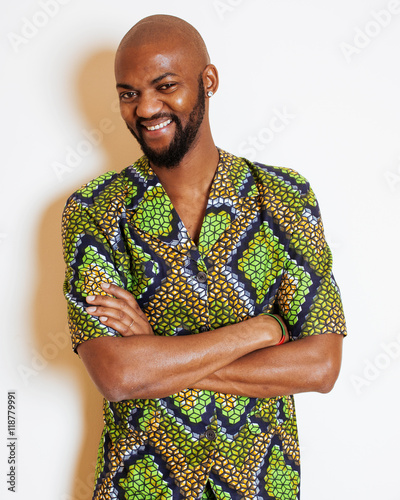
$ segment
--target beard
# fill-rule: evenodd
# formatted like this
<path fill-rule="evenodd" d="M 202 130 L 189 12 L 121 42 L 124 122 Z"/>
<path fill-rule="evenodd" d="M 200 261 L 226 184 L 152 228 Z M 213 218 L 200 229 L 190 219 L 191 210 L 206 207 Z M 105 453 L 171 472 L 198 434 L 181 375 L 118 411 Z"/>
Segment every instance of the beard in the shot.
<path fill-rule="evenodd" d="M 151 117 L 152 120 L 160 118 L 165 118 L 170 119 L 176 124 L 176 130 L 172 141 L 168 147 L 161 151 L 155 151 L 145 142 L 140 124 L 141 120 L 137 120 L 138 128 L 137 134 L 127 123 L 128 128 L 138 142 L 143 152 L 152 164 L 158 167 L 164 167 L 170 169 L 178 166 L 191 147 L 194 143 L 203 120 L 205 111 L 205 92 L 201 74 L 198 81 L 198 96 L 197 101 L 189 116 L 188 123 L 183 128 L 180 118 L 174 114 L 160 113 Z"/>

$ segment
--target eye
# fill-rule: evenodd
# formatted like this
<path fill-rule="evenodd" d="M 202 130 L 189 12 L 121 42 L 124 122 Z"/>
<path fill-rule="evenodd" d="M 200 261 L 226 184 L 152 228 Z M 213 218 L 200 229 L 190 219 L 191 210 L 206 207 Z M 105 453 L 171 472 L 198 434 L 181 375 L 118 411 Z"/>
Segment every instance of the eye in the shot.
<path fill-rule="evenodd" d="M 158 89 L 159 91 L 170 92 L 174 91 L 176 88 L 177 84 L 175 82 L 171 82 L 169 83 L 165 83 L 159 86 Z"/>
<path fill-rule="evenodd" d="M 124 92 L 119 95 L 120 100 L 123 101 L 127 102 L 131 101 L 137 96 L 137 92 L 133 91 L 127 91 L 129 92 Z"/>

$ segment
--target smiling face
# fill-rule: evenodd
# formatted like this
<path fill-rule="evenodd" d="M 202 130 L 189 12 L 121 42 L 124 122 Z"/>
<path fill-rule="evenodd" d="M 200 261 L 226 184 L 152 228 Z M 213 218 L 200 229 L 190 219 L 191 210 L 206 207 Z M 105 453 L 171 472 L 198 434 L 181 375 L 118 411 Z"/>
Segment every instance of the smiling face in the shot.
<path fill-rule="evenodd" d="M 133 28 L 130 37 L 125 37 L 118 50 L 116 58 L 115 69 L 121 114 L 129 129 L 138 141 L 143 151 L 154 166 L 171 168 L 177 166 L 187 154 L 209 129 L 205 87 L 213 84 L 213 77 L 209 77 L 210 72 L 216 75 L 215 67 L 208 64 L 208 53 L 198 49 L 198 43 L 194 42 L 192 33 L 186 34 L 181 30 L 175 29 L 171 37 L 171 27 L 152 21 Z"/>
<path fill-rule="evenodd" d="M 116 67 L 117 87 L 119 95 L 121 114 L 126 123 L 128 128 L 140 144 L 142 150 L 154 166 L 173 168 L 179 164 L 198 138 L 205 113 L 205 96 L 202 73 L 196 75 L 184 69 L 184 65 L 178 60 L 177 54 L 159 57 L 157 47 L 141 47 L 137 49 L 126 49 L 119 54 Z M 138 56 L 138 52 L 145 54 L 146 66 L 141 65 L 142 57 Z M 153 52 L 153 57 L 149 57 L 149 52 Z"/>

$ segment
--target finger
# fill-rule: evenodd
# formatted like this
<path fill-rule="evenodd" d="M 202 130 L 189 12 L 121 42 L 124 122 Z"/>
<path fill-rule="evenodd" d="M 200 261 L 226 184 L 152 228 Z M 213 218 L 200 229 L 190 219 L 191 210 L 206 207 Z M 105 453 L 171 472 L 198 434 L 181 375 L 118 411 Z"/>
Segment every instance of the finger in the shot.
<path fill-rule="evenodd" d="M 111 326 L 110 322 L 104 319 L 117 320 L 116 326 L 122 323 L 126 326 L 130 326 L 130 328 L 134 334 L 154 334 L 146 316 L 131 293 L 124 289 L 115 285 L 107 283 L 101 283 L 102 288 L 109 295 L 95 295 L 86 297 L 87 302 L 93 306 L 91 308 L 87 308 L 87 312 L 96 316 L 104 316 L 102 322 Z M 119 326 L 121 335 L 129 335 L 124 327 Z M 133 330 L 132 319 L 135 323 L 135 327 Z"/>
<path fill-rule="evenodd" d="M 107 308 L 117 309 L 129 315 L 137 315 L 143 317 L 142 312 L 135 299 L 132 297 L 133 300 L 127 300 L 110 296 L 100 295 L 92 295 L 86 297 L 86 301 L 91 305 L 96 306 L 109 307 Z"/>
<path fill-rule="evenodd" d="M 145 315 L 134 297 L 132 293 L 116 285 L 108 283 L 101 283 L 101 288 L 108 293 L 119 299 L 124 300 L 128 305 L 134 309 L 136 313 L 145 318 Z"/>
<path fill-rule="evenodd" d="M 86 311 L 93 316 L 99 317 L 101 322 L 115 329 L 120 333 L 125 336 L 136 334 L 150 333 L 151 329 L 145 316 L 145 319 L 138 315 L 130 308 L 127 310 L 123 310 L 112 307 L 98 306 L 91 306 L 85 309 Z"/>
<path fill-rule="evenodd" d="M 118 309 L 122 311 L 132 311 L 136 312 L 136 308 L 135 308 L 130 304 L 124 300 L 108 296 L 98 295 L 92 295 L 86 297 L 87 303 L 94 306 L 99 306 L 111 308 Z"/>
<path fill-rule="evenodd" d="M 86 301 L 91 305 L 85 310 L 90 314 L 98 316 L 103 315 L 109 316 L 110 315 L 114 318 L 128 324 L 133 320 L 142 324 L 148 323 L 147 317 L 137 304 L 137 306 L 130 305 L 124 300 L 106 296 L 87 296 Z"/>
<path fill-rule="evenodd" d="M 99 319 L 103 324 L 114 329 L 115 330 L 120 334 L 125 337 L 131 336 L 135 335 L 135 333 L 131 327 L 132 322 L 128 325 L 110 316 L 100 316 Z"/>
<path fill-rule="evenodd" d="M 132 321 L 128 325 L 112 317 L 108 316 L 100 316 L 99 319 L 102 323 L 114 329 L 123 336 L 130 336 L 137 335 L 152 334 L 152 332 L 148 330 L 150 325 L 142 325 L 138 322 Z"/>
<path fill-rule="evenodd" d="M 134 315 L 137 321 L 141 318 L 137 315 L 135 315 L 134 311 L 129 310 L 129 311 L 117 308 L 112 307 L 98 306 L 91 306 L 85 309 L 90 314 L 97 317 L 104 316 L 111 317 L 127 325 L 131 325 L 132 321 L 135 321 Z"/>

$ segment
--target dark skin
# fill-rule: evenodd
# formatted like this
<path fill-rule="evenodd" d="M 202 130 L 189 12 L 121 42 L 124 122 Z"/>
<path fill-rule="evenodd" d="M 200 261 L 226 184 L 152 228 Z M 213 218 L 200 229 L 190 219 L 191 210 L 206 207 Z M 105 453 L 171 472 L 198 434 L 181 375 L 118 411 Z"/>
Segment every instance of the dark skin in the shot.
<path fill-rule="evenodd" d="M 155 115 L 162 113 L 173 113 L 179 116 L 184 126 L 187 122 L 189 115 L 197 101 L 199 75 L 202 75 L 205 92 L 211 91 L 215 93 L 218 87 L 218 75 L 215 66 L 208 63 L 208 57 L 197 47 L 191 47 L 184 34 L 175 35 L 172 39 L 167 32 L 167 38 L 158 40 L 162 33 L 158 32 L 156 40 L 151 37 L 144 45 L 142 34 L 139 45 L 134 41 L 118 51 L 116 59 L 116 72 L 117 88 L 120 98 L 120 108 L 122 117 L 133 130 L 142 129 L 145 139 L 154 150 L 162 150 L 171 142 L 176 126 L 173 122 L 159 130 L 150 130 L 146 128 L 166 123 L 166 118 L 151 119 Z M 219 159 L 218 152 L 212 138 L 208 117 L 208 99 L 206 105 L 206 117 L 200 127 L 195 143 L 178 168 L 168 169 L 152 166 L 194 242 L 198 240 L 211 185 Z M 160 54 L 160 42 L 163 46 Z"/>
<path fill-rule="evenodd" d="M 78 346 L 78 351 L 89 373 L 102 394 L 111 401 L 127 399 L 165 397 L 187 388 L 194 388 L 253 397 L 272 397 L 309 391 L 328 392 L 333 386 L 341 368 L 342 336 L 330 333 L 289 342 L 286 330 L 284 345 L 275 346 L 281 340 L 281 328 L 276 320 L 268 316 L 254 317 L 240 323 L 189 336 L 166 337 L 154 335 L 151 326 L 131 293 L 114 285 L 101 285 L 108 296 L 99 295 L 86 298 L 91 305 L 87 311 L 120 333 L 122 337 L 104 337 L 90 340 Z M 168 36 L 171 26 L 165 28 L 165 16 L 153 16 L 125 37 L 117 53 L 116 62 L 116 77 L 122 117 L 135 132 L 141 126 L 146 143 L 157 152 L 167 148 L 175 133 L 175 124 L 164 117 L 153 119 L 159 113 L 176 113 L 184 127 L 197 100 L 198 78 L 201 74 L 205 92 L 216 92 L 218 85 L 218 75 L 214 66 L 209 64 L 208 55 L 204 47 L 182 20 L 170 19 L 177 36 Z M 218 164 L 218 153 L 212 137 L 209 122 L 209 102 L 206 98 L 205 116 L 192 146 L 179 165 L 172 169 L 151 165 L 194 242 L 198 241 L 211 184 Z M 158 130 L 147 129 L 162 125 Z"/>

